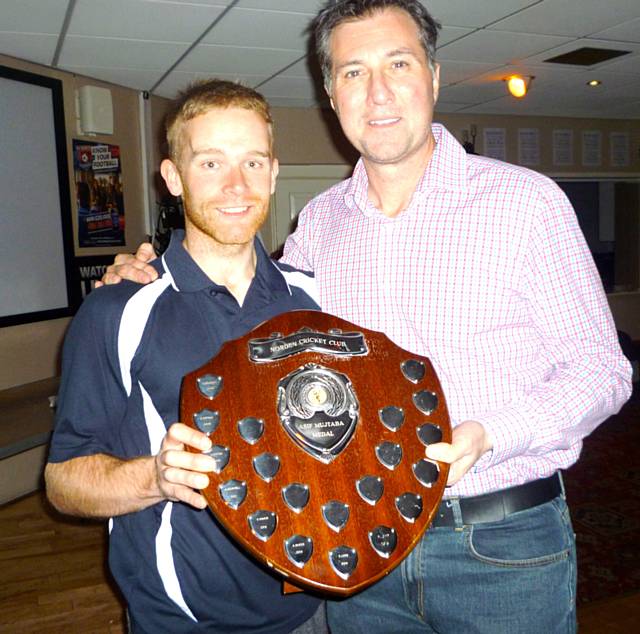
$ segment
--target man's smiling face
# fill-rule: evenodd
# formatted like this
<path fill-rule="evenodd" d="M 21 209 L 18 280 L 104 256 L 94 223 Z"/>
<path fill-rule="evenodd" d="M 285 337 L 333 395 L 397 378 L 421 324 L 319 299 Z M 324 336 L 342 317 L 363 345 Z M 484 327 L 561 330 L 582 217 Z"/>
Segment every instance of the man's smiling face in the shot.
<path fill-rule="evenodd" d="M 270 196 L 274 191 L 278 165 L 271 155 L 271 131 L 266 121 L 255 111 L 239 107 L 216 108 L 185 122 L 182 131 L 184 141 L 177 166 L 170 163 L 168 185 L 173 195 L 183 195 L 186 223 L 222 245 L 240 245 L 250 243 L 268 214 Z"/>
<path fill-rule="evenodd" d="M 432 69 L 420 41 L 417 25 L 406 12 L 393 8 L 373 13 L 365 18 L 344 22 L 336 27 L 331 36 L 330 43 L 332 66 L 331 100 L 346 136 L 368 162 L 382 164 L 398 164 L 422 152 L 428 160 L 432 149 L 431 122 L 439 85 L 439 68 Z"/>

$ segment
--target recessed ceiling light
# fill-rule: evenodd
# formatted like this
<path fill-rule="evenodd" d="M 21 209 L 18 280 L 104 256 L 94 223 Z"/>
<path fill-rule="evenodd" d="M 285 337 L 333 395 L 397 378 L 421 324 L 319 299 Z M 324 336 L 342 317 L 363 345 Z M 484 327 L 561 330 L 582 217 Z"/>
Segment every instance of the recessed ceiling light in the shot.
<path fill-rule="evenodd" d="M 596 79 L 593 79 L 589 81 L 588 80 L 587 85 L 591 87 L 595 87 L 600 86 L 602 82 L 601 81 Z"/>

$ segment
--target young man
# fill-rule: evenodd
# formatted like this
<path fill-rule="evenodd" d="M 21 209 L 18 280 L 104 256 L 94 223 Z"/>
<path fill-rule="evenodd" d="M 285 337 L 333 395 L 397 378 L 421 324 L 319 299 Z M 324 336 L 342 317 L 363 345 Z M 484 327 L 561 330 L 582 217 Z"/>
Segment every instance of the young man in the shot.
<path fill-rule="evenodd" d="M 334 633 L 502 633 L 575 632 L 576 548 L 559 472 L 578 460 L 583 438 L 625 403 L 631 391 L 630 366 L 622 354 L 602 286 L 570 204 L 554 182 L 530 170 L 467 154 L 445 128 L 431 122 L 439 86 L 439 69 L 434 56 L 438 25 L 418 0 L 330 0 L 316 18 L 316 39 L 325 85 L 346 136 L 362 155 L 351 177 L 310 202 L 299 216 L 297 230 L 286 242 L 283 261 L 314 273 L 323 310 L 386 334 L 400 346 L 431 358 L 442 383 L 454 427 L 452 443 L 430 445 L 426 456 L 451 463 L 448 490 L 431 529 L 406 560 L 386 578 L 348 601 L 328 603 L 329 623 Z M 119 269 L 121 274 L 145 276 L 143 262 Z"/>
<path fill-rule="evenodd" d="M 126 599 L 133 632 L 221 632 L 302 633 L 327 632 L 320 600 L 304 593 L 283 597 L 280 581 L 243 553 L 216 523 L 199 491 L 206 487 L 215 462 L 206 453 L 212 441 L 204 434 L 178 423 L 180 378 L 210 359 L 225 341 L 241 336 L 261 322 L 285 311 L 318 306 L 300 287 L 312 280 L 288 266 L 272 263 L 255 235 L 265 218 L 279 165 L 272 154 L 271 114 L 260 94 L 232 83 L 215 80 L 191 86 L 176 102 L 166 124 L 171 158 L 162 162 L 161 172 L 171 192 L 184 198 L 186 232 L 175 232 L 167 252 L 156 266 L 158 279 L 147 287 L 129 283 L 97 291 L 88 297 L 73 322 L 65 343 L 62 382 L 55 430 L 45 474 L 49 499 L 61 512 L 110 520 L 110 567 Z M 202 450 L 201 454 L 187 452 L 187 446 Z"/>

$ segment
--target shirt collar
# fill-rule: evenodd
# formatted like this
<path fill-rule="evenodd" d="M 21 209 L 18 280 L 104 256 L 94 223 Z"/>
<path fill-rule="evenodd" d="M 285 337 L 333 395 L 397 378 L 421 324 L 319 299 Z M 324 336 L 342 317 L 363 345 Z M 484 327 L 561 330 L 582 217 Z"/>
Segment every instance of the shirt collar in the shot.
<path fill-rule="evenodd" d="M 182 245 L 186 233 L 181 229 L 174 229 L 171 236 L 170 243 L 162 258 L 162 263 L 173 279 L 174 287 L 181 292 L 196 292 L 208 289 L 212 289 L 222 292 L 227 292 L 226 288 L 213 282 L 202 270 Z M 273 291 L 285 291 L 290 295 L 291 291 L 282 274 L 267 253 L 260 239 L 256 236 L 254 242 L 257 258 L 255 278 L 251 282 L 251 287 L 257 284 L 266 290 Z"/>
<path fill-rule="evenodd" d="M 433 154 L 416 189 L 417 193 L 426 194 L 434 190 L 457 191 L 463 191 L 467 189 L 467 156 L 464 149 L 455 138 L 441 124 L 433 123 L 432 128 L 433 135 L 436 143 Z M 348 187 L 345 192 L 345 201 L 349 206 L 354 205 L 365 214 L 371 206 L 368 197 L 368 179 L 362 158 L 360 158 L 355 167 Z"/>

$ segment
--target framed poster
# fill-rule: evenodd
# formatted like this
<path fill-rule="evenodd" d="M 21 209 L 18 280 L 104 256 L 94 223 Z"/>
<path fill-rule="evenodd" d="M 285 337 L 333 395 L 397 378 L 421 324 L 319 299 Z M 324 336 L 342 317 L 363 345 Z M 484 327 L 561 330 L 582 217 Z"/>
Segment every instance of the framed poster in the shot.
<path fill-rule="evenodd" d="M 120 150 L 118 145 L 73 140 L 74 168 L 78 221 L 78 243 L 80 247 L 124 246 L 125 242 L 124 229 L 124 206 L 121 173 Z"/>

